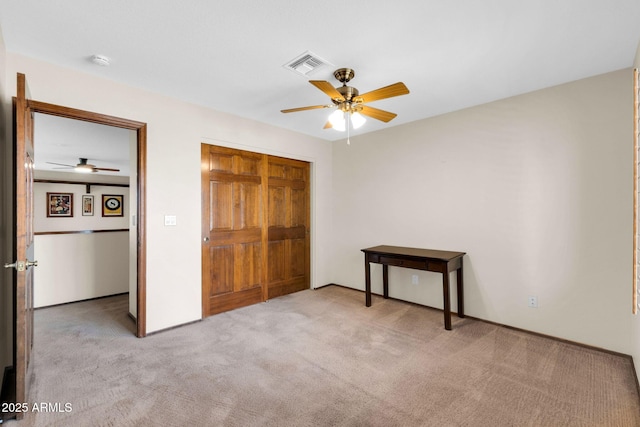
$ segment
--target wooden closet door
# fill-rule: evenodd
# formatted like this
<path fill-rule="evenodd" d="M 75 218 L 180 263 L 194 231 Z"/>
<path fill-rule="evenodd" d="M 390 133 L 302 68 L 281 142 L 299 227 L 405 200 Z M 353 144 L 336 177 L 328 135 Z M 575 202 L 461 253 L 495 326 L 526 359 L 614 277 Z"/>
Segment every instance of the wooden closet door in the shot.
<path fill-rule="evenodd" d="M 267 276 L 267 293 L 269 299 L 286 294 L 310 288 L 309 203 L 309 178 L 310 164 L 306 162 L 270 156 L 268 160 L 268 253 Z"/>
<path fill-rule="evenodd" d="M 203 317 L 240 307 L 263 301 L 263 266 L 266 261 L 264 227 L 263 177 L 265 173 L 266 155 L 202 144 L 202 197 L 203 215 L 202 219 L 203 245 L 202 255 L 203 281 Z"/>

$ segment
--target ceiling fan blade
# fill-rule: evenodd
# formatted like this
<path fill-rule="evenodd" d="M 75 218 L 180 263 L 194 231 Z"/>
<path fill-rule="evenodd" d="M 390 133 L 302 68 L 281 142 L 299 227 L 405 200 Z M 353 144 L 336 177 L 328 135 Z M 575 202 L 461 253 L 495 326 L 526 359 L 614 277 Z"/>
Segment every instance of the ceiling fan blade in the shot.
<path fill-rule="evenodd" d="M 312 80 L 308 81 L 322 91 L 331 98 L 341 102 L 345 101 L 345 99 L 341 93 L 335 88 L 334 88 L 332 84 L 326 81 Z"/>
<path fill-rule="evenodd" d="M 383 110 L 371 107 L 364 105 L 359 112 L 364 115 L 384 122 L 388 122 L 395 118 L 397 114 Z"/>
<path fill-rule="evenodd" d="M 291 109 L 281 110 L 282 113 L 288 113 L 302 111 L 316 109 L 334 107 L 331 105 L 314 105 L 316 106 L 312 106 L 293 108 Z"/>
<path fill-rule="evenodd" d="M 105 171 L 120 172 L 120 170 L 119 169 L 109 168 L 94 167 L 93 169 L 96 171 Z"/>
<path fill-rule="evenodd" d="M 354 98 L 355 102 L 364 103 L 372 102 L 377 100 L 389 98 L 402 95 L 408 94 L 409 92 L 408 88 L 401 82 L 399 82 L 394 84 L 374 90 L 358 96 Z"/>
<path fill-rule="evenodd" d="M 45 162 L 48 164 L 63 166 L 71 168 L 72 168 L 76 167 L 73 165 L 63 164 L 51 162 Z"/>

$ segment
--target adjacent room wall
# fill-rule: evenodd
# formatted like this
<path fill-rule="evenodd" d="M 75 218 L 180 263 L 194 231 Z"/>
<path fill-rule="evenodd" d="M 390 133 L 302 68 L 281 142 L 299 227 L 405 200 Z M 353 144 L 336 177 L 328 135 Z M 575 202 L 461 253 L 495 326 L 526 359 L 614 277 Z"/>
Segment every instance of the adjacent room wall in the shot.
<path fill-rule="evenodd" d="M 34 182 L 34 229 L 36 233 L 49 232 L 91 230 L 118 229 L 128 229 L 128 217 L 131 201 L 129 194 L 129 187 L 104 186 L 99 184 L 91 185 L 91 193 L 94 203 L 94 215 L 82 215 L 82 196 L 86 194 L 86 186 L 82 183 L 75 184 L 39 182 Z M 60 193 L 73 193 L 73 217 L 47 217 L 47 192 Z M 120 217 L 102 217 L 102 194 L 123 195 L 123 207 L 124 215 Z M 35 179 L 40 179 L 37 170 Z M 127 176 L 124 185 L 129 185 Z"/>
<path fill-rule="evenodd" d="M 201 319 L 201 231 L 200 146 L 201 142 L 255 151 L 312 162 L 312 175 L 311 286 L 316 287 L 330 282 L 331 230 L 331 144 L 321 140 L 184 102 L 8 52 L 7 59 L 7 76 L 14 76 L 16 72 L 26 73 L 33 99 L 148 123 L 147 172 L 146 194 L 147 198 L 147 333 Z M 164 215 L 177 215 L 177 226 L 164 227 Z M 15 83 L 9 87 L 9 93 L 15 93 Z"/>
<path fill-rule="evenodd" d="M 630 342 L 632 247 L 632 116 L 631 69 L 626 69 L 353 138 L 348 146 L 344 141 L 333 143 L 333 217 L 334 235 L 333 282 L 364 290 L 363 248 L 383 244 L 468 252 L 465 258 L 465 311 L 471 316 L 628 354 L 634 349 Z M 390 267 L 390 295 L 434 307 L 443 307 L 440 275 Z M 372 272 L 373 290 L 382 293 L 381 268 Z M 538 308 L 527 307 L 527 296 L 538 296 Z M 419 274 L 419 285 L 411 285 L 411 274 Z"/>
<path fill-rule="evenodd" d="M 91 186 L 90 190 L 94 200 L 94 215 L 82 215 L 82 196 L 86 194 L 86 184 L 69 184 L 34 182 L 34 202 L 35 258 L 39 263 L 34 272 L 34 307 L 40 307 L 129 292 L 129 240 L 128 221 L 131 204 L 128 187 L 115 187 L 96 184 Z M 69 193 L 73 194 L 73 217 L 47 217 L 47 192 Z M 129 185 L 128 177 L 91 176 L 65 173 L 44 173 L 36 170 L 36 179 L 76 180 L 86 178 L 92 182 L 99 181 Z M 123 217 L 102 217 L 102 194 L 114 194 L 123 196 Z M 91 233 L 58 234 L 75 231 L 96 231 Z M 105 232 L 103 230 L 126 230 Z"/>
<path fill-rule="evenodd" d="M 137 222 L 138 218 L 137 207 L 137 133 L 133 131 L 130 132 L 129 151 L 130 174 L 129 181 L 129 193 L 130 197 L 128 225 L 129 231 L 129 240 L 128 244 L 129 252 L 129 312 L 134 318 L 137 318 L 137 239 Z"/>
<path fill-rule="evenodd" d="M 34 308 L 42 307 L 125 293 L 129 292 L 128 281 L 128 231 L 82 234 L 41 235 L 35 236 L 35 257 L 39 263 L 38 268 L 34 272 Z"/>

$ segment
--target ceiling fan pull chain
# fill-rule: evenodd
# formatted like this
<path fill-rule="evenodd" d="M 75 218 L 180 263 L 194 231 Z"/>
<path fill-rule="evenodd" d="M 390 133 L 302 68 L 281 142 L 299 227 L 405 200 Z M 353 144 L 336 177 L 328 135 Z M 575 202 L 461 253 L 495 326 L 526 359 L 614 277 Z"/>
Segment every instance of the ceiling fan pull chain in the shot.
<path fill-rule="evenodd" d="M 347 117 L 346 121 L 347 133 L 347 145 L 350 145 L 350 114 L 349 112 L 345 112 L 345 114 Z"/>

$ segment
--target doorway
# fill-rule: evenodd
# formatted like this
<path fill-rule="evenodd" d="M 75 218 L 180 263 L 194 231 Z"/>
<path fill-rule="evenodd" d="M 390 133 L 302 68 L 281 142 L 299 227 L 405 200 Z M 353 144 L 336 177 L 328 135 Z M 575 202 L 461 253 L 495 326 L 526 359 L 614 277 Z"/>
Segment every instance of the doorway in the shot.
<path fill-rule="evenodd" d="M 30 101 L 29 106 L 34 113 L 61 117 L 70 119 L 116 127 L 135 131 L 135 147 L 134 153 L 136 158 L 135 169 L 131 171 L 132 177 L 135 172 L 135 185 L 131 185 L 131 207 L 135 207 L 135 216 L 131 219 L 135 228 L 135 241 L 134 246 L 136 254 L 135 295 L 135 308 L 136 336 L 141 337 L 146 336 L 146 225 L 145 217 L 146 195 L 145 189 L 146 175 L 146 127 L 145 123 L 100 114 L 36 101 Z"/>
<path fill-rule="evenodd" d="M 13 340 L 12 344 L 13 366 L 5 368 L 2 390 L 2 402 L 26 402 L 30 384 L 34 379 L 33 370 L 28 368 L 33 340 L 33 270 L 37 263 L 33 256 L 33 171 L 34 167 L 33 120 L 35 114 L 39 113 L 134 130 L 136 137 L 136 166 L 137 177 L 135 185 L 136 193 L 137 219 L 135 228 L 137 264 L 136 284 L 137 308 L 136 336 L 141 337 L 146 335 L 146 196 L 145 188 L 146 178 L 146 124 L 144 123 L 31 100 L 25 75 L 17 72 L 17 89 L 13 104 L 13 137 L 14 141 L 13 166 L 13 204 L 15 211 L 12 221 L 13 245 L 13 264 L 6 263 L 4 268 L 13 268 Z M 70 199 L 63 197 L 56 197 L 53 204 L 55 213 L 66 213 Z M 22 412 L 9 410 L 3 413 L 0 421 L 12 418 L 22 419 Z"/>
<path fill-rule="evenodd" d="M 125 312 L 135 319 L 136 310 L 135 303 L 136 284 L 135 275 L 136 259 L 135 228 L 129 219 L 136 216 L 136 205 L 132 202 L 130 187 L 135 187 L 135 134 L 133 130 L 36 113 L 33 121 L 35 145 L 33 199 L 33 219 L 35 246 L 34 256 L 39 262 L 38 268 L 34 269 L 34 309 L 125 293 L 131 293 L 131 307 Z M 113 214 L 105 215 L 102 203 L 109 194 L 122 199 L 122 208 Z M 69 199 L 70 203 L 59 207 L 60 213 L 54 211 L 50 200 Z M 76 166 L 82 161 L 88 166 L 84 168 Z M 95 172 L 89 166 L 96 166 Z"/>

